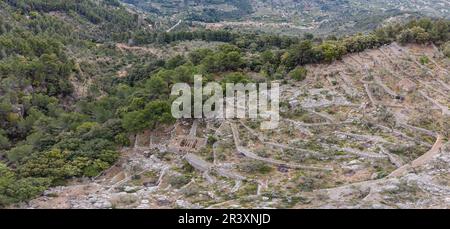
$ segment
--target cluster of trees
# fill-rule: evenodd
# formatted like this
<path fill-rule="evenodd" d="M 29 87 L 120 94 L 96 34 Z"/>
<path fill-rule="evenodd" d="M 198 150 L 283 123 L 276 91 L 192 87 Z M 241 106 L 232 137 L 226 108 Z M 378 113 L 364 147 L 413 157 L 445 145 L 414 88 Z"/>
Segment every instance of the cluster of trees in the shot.
<path fill-rule="evenodd" d="M 251 81 L 248 77 L 240 71 L 246 67 L 245 59 L 240 48 L 236 46 L 228 44 L 220 45 L 216 50 L 208 49 L 199 49 L 190 53 L 186 56 L 176 56 L 164 61 L 165 60 L 156 61 L 138 68 L 127 77 L 120 82 L 113 93 L 123 95 L 120 103 L 122 106 L 115 109 L 118 117 L 121 117 L 123 127 L 127 133 L 134 133 L 163 124 L 173 123 L 174 120 L 171 114 L 171 103 L 174 98 L 170 95 L 173 84 L 183 82 L 193 85 L 193 76 L 197 74 L 202 74 L 205 80 L 212 80 L 215 75 L 221 75 L 222 82 L 245 83 Z"/>
<path fill-rule="evenodd" d="M 92 4 L 92 1 L 6 1 L 15 9 L 26 11 L 28 18 L 16 13 L 16 10 L 2 9 L 5 14 L 0 15 L 0 200 L 0 206 L 32 198 L 50 186 L 62 184 L 70 177 L 93 177 L 112 165 L 119 158 L 118 147 L 130 144 L 122 120 L 122 113 L 116 111 L 127 102 L 128 91 L 117 89 L 117 94 L 98 99 L 89 99 L 75 100 L 73 96 L 74 89 L 70 77 L 79 75 L 75 62 L 67 53 L 68 47 L 79 48 L 79 42 L 87 42 L 81 37 L 73 38 L 72 34 L 74 30 L 65 23 L 55 17 L 44 15 L 39 11 L 64 10 L 73 7 L 82 7 Z"/>
<path fill-rule="evenodd" d="M 176 56 L 165 61 L 160 62 L 158 68 L 152 68 L 144 67 L 143 72 L 132 73 L 123 83 L 129 83 L 126 87 L 135 86 L 129 89 L 134 92 L 126 99 L 125 106 L 120 109 L 124 129 L 132 133 L 155 127 L 155 125 L 171 123 L 174 121 L 171 114 L 171 103 L 172 99 L 170 95 L 172 85 L 181 82 L 192 84 L 194 75 L 198 74 L 202 74 L 205 80 L 212 80 L 213 75 L 219 74 L 222 75 L 222 82 L 232 82 L 236 83 L 241 82 L 246 83 L 250 79 L 239 71 L 245 67 L 245 59 L 240 48 L 229 44 L 225 44 L 218 47 L 217 50 L 205 49 L 199 49 L 190 53 L 186 56 Z"/>
<path fill-rule="evenodd" d="M 62 184 L 67 178 L 76 177 L 90 177 L 95 176 L 105 169 L 109 167 L 116 161 L 118 154 L 116 146 L 129 144 L 120 119 L 110 119 L 104 115 L 105 112 L 100 105 L 101 101 L 91 104 L 90 108 L 85 108 L 80 104 L 80 112 L 71 112 L 62 108 L 61 101 L 57 98 L 42 94 L 33 93 L 29 96 L 25 96 L 15 103 L 6 100 L 2 97 L 0 114 L 2 113 L 0 121 L 0 152 L 5 161 L 16 168 L 14 176 L 16 180 L 23 180 L 22 186 L 6 186 L 7 192 L 3 194 L 0 186 L 0 197 L 5 194 L 7 199 L 1 198 L 0 203 L 4 203 L 13 200 L 24 200 L 15 192 L 27 192 L 27 199 L 34 193 L 39 194 L 39 190 L 44 189 L 50 185 Z M 37 182 L 43 182 L 39 189 L 33 185 Z M 108 120 L 101 123 L 102 118 Z M 111 111 L 109 107 L 104 109 Z M 21 188 L 15 191 L 14 188 Z"/>
<path fill-rule="evenodd" d="M 70 95 L 73 89 L 72 86 L 68 81 L 69 76 L 73 71 L 74 66 L 72 61 L 68 59 L 62 50 L 62 44 L 60 40 L 51 37 L 47 35 L 36 35 L 28 31 L 17 30 L 0 35 L 0 76 L 2 79 L 2 84 L 1 88 L 5 91 L 27 89 L 28 91 L 41 92 L 51 95 Z"/>
<path fill-rule="evenodd" d="M 43 12 L 60 11 L 69 13 L 70 12 L 74 12 L 85 17 L 92 23 L 96 24 L 104 22 L 112 23 L 122 28 L 131 28 L 137 26 L 137 18 L 133 15 L 129 13 L 123 8 L 117 7 L 121 5 L 115 0 L 98 1 L 98 5 L 95 1 L 77 0 L 61 0 L 57 1 L 39 0 L 6 0 L 6 2 L 25 13 L 29 13 L 34 11 Z M 107 8 L 107 6 L 115 6 L 112 8 Z"/>
<path fill-rule="evenodd" d="M 0 162 L 0 206 L 4 206 L 12 203 L 20 201 L 25 201 L 38 195 L 47 189 L 50 184 L 49 180 L 45 178 L 18 178 L 14 172 L 3 163 Z"/>
<path fill-rule="evenodd" d="M 406 24 L 396 24 L 380 28 L 368 34 L 358 34 L 341 38 L 331 37 L 324 40 L 316 39 L 311 35 L 307 35 L 302 38 L 260 34 L 238 34 L 227 31 L 203 31 L 154 34 L 148 34 L 142 33 L 136 37 L 136 42 L 141 44 L 148 43 L 170 43 L 176 41 L 198 39 L 208 41 L 221 41 L 231 43 L 242 49 L 256 52 L 263 52 L 261 55 L 261 60 L 250 60 L 248 64 L 242 63 L 252 70 L 261 70 L 270 76 L 279 75 L 285 76 L 289 72 L 297 66 L 314 63 L 325 63 L 338 60 L 348 53 L 360 52 L 372 48 L 376 48 L 394 41 L 402 43 L 422 43 L 433 42 L 439 44 L 449 39 L 449 33 L 450 23 L 446 20 L 433 20 L 424 18 L 419 20 L 412 21 Z M 208 66 L 208 72 L 226 71 L 231 69 L 221 66 L 214 66 L 215 62 L 213 56 L 205 60 L 204 66 Z M 201 50 L 193 54 L 198 58 L 205 54 L 207 51 Z M 274 51 L 264 52 L 266 50 L 273 50 L 274 47 L 285 51 Z"/>
<path fill-rule="evenodd" d="M 137 66 L 133 71 L 131 71 L 128 77 L 117 82 L 129 84 L 128 85 L 132 86 L 136 85 L 136 82 L 145 81 L 149 76 L 161 78 L 167 83 L 166 86 L 170 86 L 174 83 L 179 82 L 184 82 L 191 83 L 194 74 L 202 74 L 206 76 L 212 73 L 230 72 L 239 70 L 247 67 L 248 62 L 244 56 L 242 49 L 234 45 L 228 44 L 218 46 L 217 50 L 202 48 L 191 52 L 186 56 L 179 55 L 167 60 L 151 60 L 146 64 Z"/>
<path fill-rule="evenodd" d="M 222 30 L 215 31 L 211 30 L 203 30 L 188 32 L 189 31 L 173 32 L 165 32 L 157 33 L 149 32 L 144 30 L 140 30 L 133 35 L 133 40 L 137 45 L 154 43 L 161 44 L 168 44 L 174 42 L 179 41 L 200 40 L 209 41 L 230 42 L 234 40 L 237 35 L 233 33 L 228 31 Z"/>
<path fill-rule="evenodd" d="M 418 43 L 420 44 L 432 42 L 438 44 L 442 44 L 450 39 L 450 22 L 447 20 L 433 20 L 425 18 L 407 23 L 403 25 L 399 24 L 382 27 L 369 34 L 357 34 L 352 36 L 344 37 L 339 39 L 332 37 L 323 41 L 319 40 L 304 39 L 292 45 L 284 51 L 267 51 L 260 54 L 260 61 L 255 69 L 261 69 L 266 75 L 278 77 L 283 76 L 298 66 L 315 63 L 327 63 L 340 59 L 348 53 L 362 52 L 367 49 L 376 48 L 395 41 L 402 43 Z"/>
<path fill-rule="evenodd" d="M 61 0 L 57 1 L 39 0 L 6 0 L 5 2 L 22 14 L 31 16 L 36 15 L 39 13 L 45 13 L 54 11 L 63 12 L 67 15 L 83 23 L 81 19 L 86 20 L 94 25 L 98 26 L 98 28 L 91 31 L 92 34 L 88 34 L 86 30 L 81 34 L 87 38 L 95 40 L 109 40 L 126 41 L 131 37 L 132 31 L 138 30 L 139 24 L 139 18 L 137 14 L 132 14 L 123 7 L 120 4 L 117 0 L 103 0 L 99 1 L 81 0 Z M 58 25 L 50 27 L 55 30 L 59 29 Z"/>
<path fill-rule="evenodd" d="M 417 43 L 432 42 L 439 44 L 449 39 L 449 22 L 445 20 L 420 19 L 406 24 L 396 24 L 380 28 L 368 34 L 358 34 L 341 38 L 331 37 L 324 40 L 316 38 L 312 35 L 308 34 L 301 38 L 295 38 L 271 35 L 251 34 L 235 34 L 226 31 L 229 45 L 220 46 L 217 50 L 201 49 L 191 52 L 187 58 L 177 57 L 164 63 L 159 63 L 159 67 L 170 65 L 178 66 L 188 63 L 196 67 L 196 72 L 201 74 L 228 72 L 243 70 L 258 71 L 271 78 L 281 78 L 288 77 L 300 80 L 304 79 L 307 73 L 305 69 L 300 67 L 306 64 L 317 63 L 328 63 L 341 58 L 348 53 L 360 52 L 372 48 L 376 48 L 395 41 L 401 42 L 413 42 Z M 174 39 L 166 40 L 169 42 L 187 39 L 205 39 L 207 33 L 217 33 L 221 31 L 198 31 L 193 33 L 198 35 L 193 36 L 191 32 L 179 33 L 170 33 Z M 143 79 L 158 68 L 154 65 L 147 67 L 145 73 L 134 79 Z M 259 58 L 246 58 L 242 52 L 253 52 L 258 54 Z M 169 67 L 171 75 L 177 75 L 180 69 Z M 403 41 L 404 37 L 414 37 L 406 41 Z M 422 31 L 421 33 L 413 32 L 417 30 Z M 153 37 L 150 42 L 156 42 Z"/>
<path fill-rule="evenodd" d="M 219 72 L 235 71 L 239 69 L 244 63 L 243 56 L 242 58 L 241 50 L 235 46 L 231 45 L 223 45 L 219 47 L 218 51 L 214 52 L 208 52 L 208 50 L 200 50 L 192 54 L 191 55 L 191 59 L 195 58 L 195 62 L 199 62 L 203 67 L 205 71 L 210 73 Z"/>
<path fill-rule="evenodd" d="M 230 43 L 244 49 L 248 49 L 254 51 L 260 51 L 275 48 L 285 49 L 294 44 L 298 43 L 301 39 L 295 37 L 274 35 L 270 34 L 246 33 L 237 33 L 227 30 L 202 30 L 190 31 L 168 32 L 151 32 L 143 30 L 139 30 L 133 34 L 133 40 L 136 45 L 151 44 L 168 44 L 179 41 L 201 40 L 211 42 L 216 41 Z"/>
<path fill-rule="evenodd" d="M 70 26 L 64 22 L 54 17 L 43 14 L 38 13 L 34 12 L 30 14 L 32 19 L 28 21 L 26 25 L 27 29 L 35 34 L 40 35 L 48 35 L 54 37 L 56 37 L 61 40 L 68 38 L 77 37 L 77 34 L 74 33 L 74 29 Z"/>
<path fill-rule="evenodd" d="M 146 129 L 151 128 L 155 128 L 157 124 L 162 124 L 171 123 L 174 121 L 171 112 L 171 104 L 169 101 L 159 100 L 148 102 L 143 109 L 138 110 L 126 113 L 123 119 L 123 125 L 126 130 L 130 132 L 137 132 Z"/>
<path fill-rule="evenodd" d="M 422 44 L 432 42 L 440 44 L 450 39 L 450 22 L 447 20 L 440 20 L 432 21 L 434 20 L 423 18 L 425 19 L 415 20 L 410 22 L 406 24 L 397 37 L 397 40 L 402 43 L 417 43 Z"/>
<path fill-rule="evenodd" d="M 295 37 L 279 35 L 267 34 L 243 33 L 238 36 L 234 39 L 233 44 L 243 49 L 247 49 L 253 51 L 262 51 L 275 48 L 284 49 L 289 47 L 294 44 L 298 43 L 302 39 L 298 37 Z M 312 40 L 314 37 L 307 37 L 306 40 Z"/>

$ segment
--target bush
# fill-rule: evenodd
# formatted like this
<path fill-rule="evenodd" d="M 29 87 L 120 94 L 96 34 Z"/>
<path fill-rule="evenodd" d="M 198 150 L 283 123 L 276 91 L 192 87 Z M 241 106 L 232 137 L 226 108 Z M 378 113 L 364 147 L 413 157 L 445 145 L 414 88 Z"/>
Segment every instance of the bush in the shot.
<path fill-rule="evenodd" d="M 265 174 L 270 173 L 273 169 L 272 167 L 268 165 L 264 162 L 258 161 L 249 161 L 239 165 L 239 169 L 244 172 L 247 173 L 252 173 Z"/>
<path fill-rule="evenodd" d="M 23 146 L 18 146 L 10 150 L 7 154 L 8 159 L 13 162 L 16 162 L 27 156 L 31 155 L 31 154 L 33 150 L 33 146 L 29 145 L 21 145 Z"/>
<path fill-rule="evenodd" d="M 23 201 L 36 197 L 49 187 L 51 183 L 51 179 L 41 178 L 25 178 L 17 180 L 15 175 L 13 171 L 9 169 L 6 165 L 0 163 L 0 206 L 5 206 L 14 202 Z"/>
<path fill-rule="evenodd" d="M 297 67 L 289 73 L 289 77 L 295 80 L 300 81 L 304 81 L 302 80 L 306 79 L 307 74 L 307 70 L 303 67 Z"/>
<path fill-rule="evenodd" d="M 119 157 L 119 153 L 117 151 L 109 150 L 104 150 L 102 151 L 101 151 L 98 157 L 101 161 L 108 163 L 110 165 L 116 162 Z"/>
<path fill-rule="evenodd" d="M 331 41 L 327 41 L 318 47 L 322 56 L 320 59 L 323 59 L 324 61 L 329 63 L 333 61 L 341 59 L 344 54 L 346 54 L 346 48 L 338 42 Z"/>
<path fill-rule="evenodd" d="M 430 34 L 425 31 L 425 29 L 416 26 L 410 29 L 406 29 L 402 31 L 398 37 L 398 41 L 403 44 L 410 43 L 416 43 L 423 44 L 430 41 L 432 39 L 431 38 Z"/>
<path fill-rule="evenodd" d="M 188 176 L 184 175 L 176 175 L 169 177 L 168 181 L 171 186 L 178 189 L 187 184 L 190 182 L 190 178 Z"/>
<path fill-rule="evenodd" d="M 450 42 L 446 42 L 443 46 L 443 52 L 446 57 L 450 58 Z"/>
<path fill-rule="evenodd" d="M 25 201 L 36 197 L 39 195 L 49 187 L 51 183 L 51 180 L 46 178 L 33 178 L 29 178 L 20 179 L 9 185 L 6 191 L 6 195 L 11 197 L 14 201 Z"/>
<path fill-rule="evenodd" d="M 7 137 L 3 135 L 2 130 L 0 130 L 0 150 L 5 149 L 6 149 L 10 146 L 10 142 L 8 138 Z"/>
<path fill-rule="evenodd" d="M 117 135 L 116 135 L 114 139 L 115 143 L 121 146 L 130 146 L 131 143 L 130 140 L 126 134 L 122 133 L 121 133 Z"/>
<path fill-rule="evenodd" d="M 108 163 L 104 162 L 100 160 L 96 160 L 92 162 L 87 166 L 83 169 L 83 176 L 90 177 L 94 177 L 100 174 L 101 172 L 109 167 Z"/>
<path fill-rule="evenodd" d="M 422 65 L 428 64 L 430 60 L 429 59 L 427 56 L 421 56 L 419 60 Z"/>
<path fill-rule="evenodd" d="M 0 164 L 0 195 L 4 193 L 9 185 L 13 183 L 15 179 L 15 175 L 5 164 L 1 163 Z"/>
<path fill-rule="evenodd" d="M 18 170 L 18 174 L 22 177 L 42 177 L 49 178 L 53 180 L 60 180 L 78 175 L 78 170 L 73 164 L 68 161 L 70 155 L 66 152 L 62 152 L 58 149 L 54 149 L 47 152 L 39 153 L 33 155 L 29 158 L 20 166 Z"/>
<path fill-rule="evenodd" d="M 211 135 L 209 135 L 207 141 L 207 142 L 209 145 L 213 145 L 216 141 L 217 143 L 217 138 L 215 136 Z"/>
<path fill-rule="evenodd" d="M 148 103 L 145 107 L 145 109 L 131 112 L 124 115 L 123 122 L 123 128 L 130 132 L 137 132 L 143 130 L 147 128 L 155 127 L 155 125 L 160 124 L 165 124 L 170 123 L 174 120 L 171 114 L 171 107 L 168 101 L 155 100 Z"/>

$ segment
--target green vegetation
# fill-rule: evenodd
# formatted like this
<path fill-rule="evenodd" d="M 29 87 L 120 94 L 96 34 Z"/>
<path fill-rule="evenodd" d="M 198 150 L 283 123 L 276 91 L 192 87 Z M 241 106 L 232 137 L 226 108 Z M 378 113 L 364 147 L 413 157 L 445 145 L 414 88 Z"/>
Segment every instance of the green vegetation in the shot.
<path fill-rule="evenodd" d="M 450 58 L 450 42 L 446 42 L 443 46 L 443 51 L 445 56 L 449 58 Z"/>
<path fill-rule="evenodd" d="M 182 32 L 178 32 L 168 33 L 166 32 L 158 33 L 143 31 L 137 31 L 133 38 L 136 44 L 146 44 L 153 43 L 166 44 L 178 41 L 194 40 L 217 41 L 226 42 L 230 42 L 234 40 L 235 34 L 227 31 L 212 31 L 204 30 L 206 31 Z"/>
<path fill-rule="evenodd" d="M 138 25 L 138 19 L 137 15 L 130 14 L 124 7 L 118 7 L 118 2 L 114 0 L 91 1 L 89 0 L 60 0 L 56 1 L 40 0 L 7 0 L 6 2 L 15 10 L 23 14 L 39 15 L 37 13 L 56 12 L 61 12 L 70 16 L 77 20 L 80 23 L 86 23 L 86 21 L 98 26 L 94 33 L 101 33 L 99 34 L 91 34 L 93 33 L 83 34 L 94 39 L 105 38 L 111 38 L 124 40 L 128 39 L 128 33 L 130 29 L 135 29 Z M 57 27 L 50 27 L 53 29 L 57 29 Z"/>
<path fill-rule="evenodd" d="M 171 186 L 178 189 L 182 187 L 190 182 L 190 177 L 189 177 L 185 175 L 174 175 L 169 177 L 168 182 Z"/>
<path fill-rule="evenodd" d="M 425 65 L 429 63 L 430 61 L 428 57 L 426 56 L 421 56 L 419 60 L 422 65 Z"/>
<path fill-rule="evenodd" d="M 406 24 L 386 27 L 370 33 L 321 41 L 320 39 L 283 37 L 258 34 L 240 34 L 232 32 L 200 30 L 193 32 L 153 33 L 139 28 L 136 16 L 128 12 L 115 1 L 80 1 L 8 0 L 0 2 L 0 157 L 0 206 L 31 199 L 50 186 L 63 184 L 69 179 L 76 177 L 94 177 L 115 163 L 119 156 L 119 148 L 130 144 L 129 137 L 137 132 L 174 122 L 170 112 L 170 89 L 173 84 L 179 82 L 193 83 L 193 74 L 203 74 L 206 80 L 217 80 L 222 82 L 247 83 L 255 80 L 249 73 L 261 73 L 260 81 L 291 78 L 302 81 L 308 73 L 303 65 L 313 63 L 326 63 L 338 60 L 347 53 L 358 52 L 395 41 L 442 44 L 449 40 L 449 22 L 424 19 Z M 138 44 L 167 44 L 178 41 L 199 39 L 207 41 L 227 42 L 213 49 L 201 49 L 164 60 L 151 56 L 139 56 L 117 52 L 114 43 L 130 40 Z M 252 161 L 239 167 L 245 172 L 269 173 L 273 167 Z M 174 177 L 170 184 L 179 187 L 189 182 L 188 177 Z M 118 70 L 129 65 L 133 66 L 126 77 L 115 77 Z M 443 47 L 445 54 L 450 54 L 448 41 Z M 211 145 L 215 139 L 209 139 Z"/>
<path fill-rule="evenodd" d="M 265 174 L 269 173 L 274 169 L 269 165 L 267 165 L 267 163 L 259 161 L 248 161 L 239 165 L 239 169 L 244 172 L 250 174 Z"/>
<path fill-rule="evenodd" d="M 148 107 L 119 109 L 128 103 L 127 99 L 131 90 L 126 86 L 119 86 L 108 96 L 101 98 L 90 96 L 81 99 L 74 96 L 75 88 L 72 82 L 83 80 L 83 75 L 89 72 L 87 68 L 69 55 L 73 50 L 83 52 L 92 48 L 89 39 L 104 40 L 115 39 L 121 35 L 112 31 L 128 32 L 132 25 L 134 16 L 117 6 L 113 7 L 113 1 L 95 3 L 91 1 L 41 1 L 35 0 L 9 1 L 1 2 L 0 29 L 0 157 L 4 161 L 0 165 L 0 206 L 33 198 L 52 185 L 58 185 L 73 177 L 93 177 L 111 166 L 119 158 L 118 147 L 129 144 L 126 117 L 137 110 L 142 111 L 152 121 L 144 124 L 149 126 L 160 121 L 166 121 L 162 106 L 168 102 L 149 101 Z M 58 17 L 46 13 L 51 11 L 56 11 L 67 14 L 77 20 L 86 20 L 83 25 L 93 28 L 99 26 L 101 33 L 91 33 L 97 29 L 88 29 L 82 33 L 74 34 L 77 29 L 73 25 Z"/>
<path fill-rule="evenodd" d="M 155 128 L 156 125 L 162 123 L 170 123 L 173 118 L 170 111 L 170 104 L 165 101 L 160 101 L 158 100 L 150 102 L 146 105 L 144 109 L 131 112 L 124 115 L 123 122 L 123 127 L 130 132 L 137 132 L 149 128 Z"/>
<path fill-rule="evenodd" d="M 306 78 L 307 74 L 307 70 L 303 67 L 298 67 L 296 68 L 289 73 L 289 76 L 293 79 L 298 81 L 302 81 Z"/>
<path fill-rule="evenodd" d="M 8 168 L 7 166 L 0 162 L 0 206 L 9 204 L 13 202 L 30 200 L 28 199 L 35 197 L 44 191 L 50 184 L 50 180 L 45 178 L 34 178 L 30 177 L 26 178 L 19 178 L 15 175 L 13 171 Z"/>

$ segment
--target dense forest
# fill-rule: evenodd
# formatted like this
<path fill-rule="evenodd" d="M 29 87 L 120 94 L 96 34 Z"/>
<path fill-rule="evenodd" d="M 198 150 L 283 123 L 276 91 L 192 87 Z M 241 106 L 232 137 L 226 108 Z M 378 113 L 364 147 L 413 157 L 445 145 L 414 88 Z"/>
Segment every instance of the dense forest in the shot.
<path fill-rule="evenodd" d="M 248 76 L 247 72 L 259 72 L 264 78 L 258 80 L 286 79 L 303 80 L 307 73 L 302 66 L 306 64 L 331 62 L 339 59 L 348 53 L 359 52 L 393 42 L 423 44 L 432 42 L 441 47 L 446 55 L 450 57 L 450 21 L 423 19 L 400 25 L 392 25 L 375 30 L 371 33 L 340 37 L 316 38 L 310 35 L 293 37 L 259 34 L 239 34 L 229 31 L 203 31 L 164 33 L 156 33 L 140 29 L 137 25 L 136 16 L 128 12 L 114 0 L 99 1 L 78 0 L 74 1 L 8 0 L 0 3 L 0 193 L 0 207 L 19 201 L 25 201 L 38 195 L 51 186 L 60 185 L 75 177 L 94 177 L 115 163 L 119 156 L 119 149 L 130 144 L 129 137 L 137 132 L 160 125 L 174 122 L 170 112 L 170 89 L 173 84 L 179 82 L 191 83 L 194 74 L 202 74 L 209 80 L 220 79 L 224 82 L 246 82 L 256 80 Z M 73 57 L 75 52 L 93 55 L 90 51 L 95 50 L 113 58 L 118 55 L 112 43 L 126 41 L 130 39 L 137 45 L 155 44 L 162 45 L 188 40 L 220 41 L 224 43 L 216 49 L 199 49 L 185 56 L 181 55 L 168 59 L 127 57 L 134 65 L 129 75 L 124 78 L 111 79 L 111 65 L 93 65 L 90 70 L 101 75 L 97 87 L 97 94 L 93 93 L 83 97 L 74 96 L 74 79 L 81 79 L 90 69 Z M 84 22 L 82 29 L 73 24 L 70 20 L 80 20 Z M 60 12 L 72 19 L 53 15 L 49 12 Z"/>

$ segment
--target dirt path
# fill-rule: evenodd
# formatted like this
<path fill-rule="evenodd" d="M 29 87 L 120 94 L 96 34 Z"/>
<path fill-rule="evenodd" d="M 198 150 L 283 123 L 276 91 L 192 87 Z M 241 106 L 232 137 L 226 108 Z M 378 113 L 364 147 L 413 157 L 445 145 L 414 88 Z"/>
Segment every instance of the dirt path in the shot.
<path fill-rule="evenodd" d="M 261 157 L 257 155 L 249 150 L 245 148 L 240 145 L 240 140 L 238 131 L 234 123 L 230 123 L 236 148 L 239 153 L 241 153 L 247 157 L 255 160 L 262 161 L 267 163 L 276 165 L 280 166 L 284 166 L 292 168 L 302 169 L 315 170 L 332 171 L 332 168 L 325 168 L 309 166 L 305 166 L 296 164 L 289 163 L 268 158 Z"/>
<path fill-rule="evenodd" d="M 410 163 L 403 166 L 399 168 L 393 172 L 388 176 L 389 178 L 394 177 L 398 177 L 406 173 L 409 169 L 413 169 L 423 165 L 427 163 L 431 160 L 433 159 L 433 157 L 439 153 L 443 145 L 443 136 L 439 134 L 436 141 L 431 150 L 426 153 L 420 157 Z"/>
<path fill-rule="evenodd" d="M 182 23 L 182 20 L 179 20 L 177 23 L 166 31 L 168 33 L 175 29 L 177 27 Z"/>
<path fill-rule="evenodd" d="M 354 183 L 347 184 L 345 185 L 327 189 L 321 189 L 313 191 L 316 193 L 327 193 L 331 200 L 339 201 L 354 192 L 354 190 L 367 190 L 371 191 L 375 186 L 380 185 L 386 182 L 395 178 L 399 178 L 407 173 L 409 169 L 418 168 L 416 167 L 422 166 L 430 162 L 434 157 L 436 155 L 441 152 L 441 149 L 444 144 L 443 141 L 443 136 L 439 135 L 436 141 L 431 150 L 426 153 L 412 162 L 399 168 L 386 177 L 381 179 L 371 180 Z M 366 195 L 369 196 L 370 194 Z"/>

